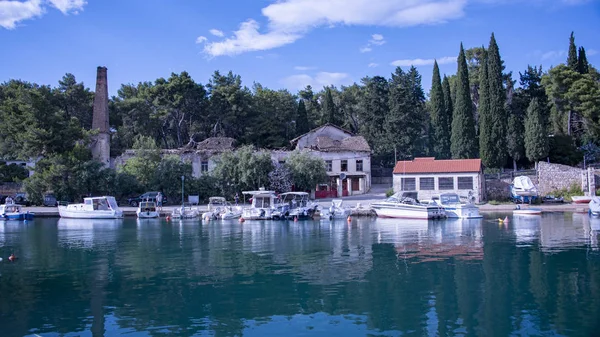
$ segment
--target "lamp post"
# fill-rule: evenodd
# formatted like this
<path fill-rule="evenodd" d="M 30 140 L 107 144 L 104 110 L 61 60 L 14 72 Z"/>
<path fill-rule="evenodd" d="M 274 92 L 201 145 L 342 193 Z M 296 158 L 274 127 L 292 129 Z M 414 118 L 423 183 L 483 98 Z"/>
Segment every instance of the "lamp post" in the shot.
<path fill-rule="evenodd" d="M 181 177 L 182 185 L 182 208 L 184 204 L 184 182 L 185 176 L 182 175 Z"/>

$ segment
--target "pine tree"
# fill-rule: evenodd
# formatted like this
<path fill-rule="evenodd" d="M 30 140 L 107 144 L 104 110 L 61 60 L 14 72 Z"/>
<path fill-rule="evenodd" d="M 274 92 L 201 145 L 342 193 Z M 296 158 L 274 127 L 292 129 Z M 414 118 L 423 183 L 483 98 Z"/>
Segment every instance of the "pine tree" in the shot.
<path fill-rule="evenodd" d="M 577 49 L 575 43 L 574 32 L 572 32 L 570 36 L 569 44 L 569 48 L 567 62 L 567 66 L 573 70 L 576 71 L 578 70 L 578 62 Z"/>
<path fill-rule="evenodd" d="M 444 102 L 444 94 L 437 61 L 434 62 L 432 81 L 432 86 L 430 94 L 430 102 L 431 134 L 431 140 L 432 142 L 430 147 L 434 156 L 439 159 L 447 159 L 450 155 L 450 142 L 449 121 L 446 114 L 446 108 Z"/>
<path fill-rule="evenodd" d="M 309 130 L 309 125 L 307 113 L 303 99 L 300 99 L 298 106 L 296 120 L 296 135 L 301 135 L 307 133 L 310 129 Z"/>
<path fill-rule="evenodd" d="M 448 121 L 447 125 L 450 126 L 452 125 L 453 105 L 450 83 L 449 79 L 448 79 L 445 74 L 442 83 L 444 98 L 445 113 L 445 117 Z M 449 151 L 447 156 L 448 158 L 450 157 L 450 153 Z"/>
<path fill-rule="evenodd" d="M 330 87 L 327 87 L 325 93 L 324 118 L 325 117 L 327 121 L 327 122 L 336 125 L 340 126 L 340 121 L 338 120 L 336 111 L 336 107 L 334 103 Z"/>
<path fill-rule="evenodd" d="M 513 159 L 513 165 L 515 172 L 517 168 L 516 163 L 523 158 L 525 153 L 523 136 L 524 130 L 523 120 L 521 112 L 514 104 L 513 105 L 509 105 L 505 108 L 509 115 L 508 119 L 507 132 L 507 148 L 509 156 Z"/>
<path fill-rule="evenodd" d="M 484 165 L 491 167 L 500 168 L 504 166 L 507 160 L 506 141 L 507 120 L 508 118 L 505 108 L 506 100 L 506 92 L 503 86 L 502 63 L 498 47 L 493 32 L 492 34 L 488 50 L 487 61 L 488 82 L 489 106 L 489 124 L 485 126 L 490 129 L 489 139 L 490 149 L 489 156 L 485 158 Z"/>
<path fill-rule="evenodd" d="M 477 141 L 475 131 L 475 125 L 472 108 L 472 101 L 470 95 L 470 89 L 467 65 L 466 61 L 465 52 L 462 43 L 461 43 L 458 61 L 456 92 L 456 100 L 454 106 L 452 124 L 451 147 L 452 158 L 476 158 L 478 154 Z"/>
<path fill-rule="evenodd" d="M 478 116 L 479 138 L 479 147 L 480 157 L 484 165 L 489 166 L 490 159 L 493 157 L 494 145 L 492 144 L 493 140 L 491 136 L 490 100 L 488 70 L 488 63 L 487 52 L 485 52 L 481 61 L 481 70 L 479 73 L 479 95 Z"/>
<path fill-rule="evenodd" d="M 537 98 L 533 98 L 527 110 L 527 115 L 525 121 L 525 138 L 524 140 L 526 156 L 530 161 L 535 162 L 548 156 L 549 150 L 548 139 L 543 116 L 543 110 Z"/>
<path fill-rule="evenodd" d="M 589 67 L 584 47 L 580 47 L 579 49 L 578 64 L 578 72 L 581 74 L 585 74 L 589 73 Z"/>

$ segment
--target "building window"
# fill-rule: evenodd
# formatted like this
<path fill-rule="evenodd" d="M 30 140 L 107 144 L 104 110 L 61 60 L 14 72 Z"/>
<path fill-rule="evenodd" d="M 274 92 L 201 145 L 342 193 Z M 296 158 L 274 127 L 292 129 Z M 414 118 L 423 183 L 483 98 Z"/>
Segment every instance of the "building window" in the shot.
<path fill-rule="evenodd" d="M 358 172 L 362 172 L 363 170 L 363 161 L 361 160 L 356 160 L 356 171 Z"/>
<path fill-rule="evenodd" d="M 331 172 L 332 170 L 332 162 L 331 160 L 327 160 L 325 161 L 326 165 L 326 170 L 327 172 Z"/>
<path fill-rule="evenodd" d="M 414 178 L 401 178 L 401 190 L 404 191 L 415 191 L 416 189 L 416 179 Z"/>
<path fill-rule="evenodd" d="M 473 177 L 458 177 L 458 189 L 465 190 L 472 190 L 473 188 Z"/>
<path fill-rule="evenodd" d="M 434 182 L 434 178 L 432 177 L 421 177 L 419 180 L 420 184 L 419 185 L 420 190 L 433 190 L 435 189 Z"/>
<path fill-rule="evenodd" d="M 348 170 L 348 161 L 346 160 L 341 160 L 341 171 L 343 172 L 347 172 Z"/>
<path fill-rule="evenodd" d="M 201 164 L 201 172 L 208 172 L 208 161 L 202 161 Z"/>
<path fill-rule="evenodd" d="M 439 190 L 453 190 L 454 188 L 454 178 L 452 177 L 440 177 L 439 179 L 438 177 Z"/>

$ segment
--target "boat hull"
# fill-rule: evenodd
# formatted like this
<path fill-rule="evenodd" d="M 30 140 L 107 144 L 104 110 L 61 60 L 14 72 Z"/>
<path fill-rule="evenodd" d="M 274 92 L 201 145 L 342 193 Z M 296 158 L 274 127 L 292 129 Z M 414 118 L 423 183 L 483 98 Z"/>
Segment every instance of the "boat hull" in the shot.
<path fill-rule="evenodd" d="M 102 210 L 88 211 L 80 210 L 82 211 L 74 210 L 69 210 L 67 206 L 58 206 L 59 213 L 61 218 L 84 219 L 116 219 L 123 218 L 123 212 L 119 210 L 118 211 L 112 210 Z"/>
<path fill-rule="evenodd" d="M 10 213 L 1 215 L 0 218 L 6 220 L 13 220 L 18 221 L 29 220 L 33 220 L 34 218 L 34 214 L 32 213 L 26 212 L 28 213 Z"/>
<path fill-rule="evenodd" d="M 445 215 L 449 218 L 459 218 L 466 219 L 475 218 L 479 218 L 483 217 L 479 213 L 479 209 L 475 206 L 468 206 L 460 205 L 458 206 L 447 206 L 449 207 L 444 206 Z"/>
<path fill-rule="evenodd" d="M 513 215 L 526 216 L 534 216 L 541 215 L 542 213 L 542 211 L 537 209 L 529 209 L 525 210 L 515 210 L 513 211 Z"/>
<path fill-rule="evenodd" d="M 573 203 L 582 204 L 589 203 L 592 199 L 591 197 L 581 196 L 575 196 L 571 197 Z"/>
<path fill-rule="evenodd" d="M 441 218 L 445 217 L 445 213 L 442 208 L 438 207 L 411 205 L 387 203 L 376 203 L 371 205 L 377 214 L 378 217 L 391 218 L 399 218 L 422 219 L 428 219 Z"/>
<path fill-rule="evenodd" d="M 161 216 L 160 215 L 159 212 L 155 211 L 142 211 L 138 210 L 136 213 L 138 218 L 143 219 L 153 218 L 157 218 Z"/>

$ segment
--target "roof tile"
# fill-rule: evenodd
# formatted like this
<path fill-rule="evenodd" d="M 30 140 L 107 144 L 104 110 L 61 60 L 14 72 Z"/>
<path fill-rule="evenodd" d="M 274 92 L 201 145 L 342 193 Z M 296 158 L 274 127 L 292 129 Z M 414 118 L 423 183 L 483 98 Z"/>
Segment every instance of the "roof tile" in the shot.
<path fill-rule="evenodd" d="M 417 158 L 411 161 L 398 161 L 395 166 L 393 173 L 395 174 L 414 173 L 459 173 L 480 172 L 482 168 L 481 159 L 463 159 L 441 160 L 436 160 L 432 157 L 423 157 Z"/>

